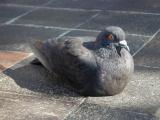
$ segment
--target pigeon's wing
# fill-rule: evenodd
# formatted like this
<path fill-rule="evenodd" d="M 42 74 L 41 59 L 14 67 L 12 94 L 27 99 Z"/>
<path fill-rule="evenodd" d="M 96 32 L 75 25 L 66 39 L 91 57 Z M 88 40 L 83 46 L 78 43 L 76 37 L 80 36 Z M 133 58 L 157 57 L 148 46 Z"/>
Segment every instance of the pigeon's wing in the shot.
<path fill-rule="evenodd" d="M 41 62 L 49 71 L 54 72 L 62 76 L 71 81 L 72 84 L 80 90 L 85 91 L 87 90 L 85 89 L 90 89 L 89 86 L 90 83 L 94 83 L 95 76 L 97 68 L 97 65 L 91 50 L 87 49 L 83 44 L 86 40 L 86 38 L 80 38 L 68 37 L 70 38 L 52 39 L 51 39 L 45 42 L 37 41 L 32 44 L 31 47 L 33 51 L 36 56 Z"/>

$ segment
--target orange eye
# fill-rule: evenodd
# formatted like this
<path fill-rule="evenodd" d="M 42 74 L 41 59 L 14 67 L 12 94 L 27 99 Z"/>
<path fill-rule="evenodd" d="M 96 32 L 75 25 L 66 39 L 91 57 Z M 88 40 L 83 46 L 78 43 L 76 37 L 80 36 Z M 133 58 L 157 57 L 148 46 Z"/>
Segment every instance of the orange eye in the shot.
<path fill-rule="evenodd" d="M 109 40 L 113 40 L 113 35 L 111 34 L 105 37 L 107 38 L 105 39 Z"/>

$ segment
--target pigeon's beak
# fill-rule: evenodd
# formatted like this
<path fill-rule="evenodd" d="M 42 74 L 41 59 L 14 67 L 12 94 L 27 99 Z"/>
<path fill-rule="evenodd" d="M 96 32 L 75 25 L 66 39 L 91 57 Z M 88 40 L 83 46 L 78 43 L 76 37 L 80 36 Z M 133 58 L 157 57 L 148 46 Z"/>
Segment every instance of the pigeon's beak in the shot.
<path fill-rule="evenodd" d="M 123 40 L 118 43 L 123 46 L 130 52 L 129 46 L 127 44 L 126 40 Z"/>

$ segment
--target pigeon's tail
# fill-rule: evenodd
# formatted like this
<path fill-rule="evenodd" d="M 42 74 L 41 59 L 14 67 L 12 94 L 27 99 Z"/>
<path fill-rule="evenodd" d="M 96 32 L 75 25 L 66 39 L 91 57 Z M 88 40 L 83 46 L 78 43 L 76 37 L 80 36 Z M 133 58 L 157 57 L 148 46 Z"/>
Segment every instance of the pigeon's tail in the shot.
<path fill-rule="evenodd" d="M 36 57 L 44 66 L 45 67 L 51 72 L 51 68 L 49 64 L 49 59 L 47 55 L 47 50 L 45 48 L 45 42 L 38 40 L 33 39 L 28 42 L 30 43 L 28 43 L 32 51 Z"/>

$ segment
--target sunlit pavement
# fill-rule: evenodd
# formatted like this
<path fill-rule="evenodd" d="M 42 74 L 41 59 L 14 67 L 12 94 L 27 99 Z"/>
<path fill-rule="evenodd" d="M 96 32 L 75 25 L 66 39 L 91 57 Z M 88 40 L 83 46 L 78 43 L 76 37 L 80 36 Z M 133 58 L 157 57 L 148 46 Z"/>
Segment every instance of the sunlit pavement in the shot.
<path fill-rule="evenodd" d="M 0 3 L 0 120 L 25 120 L 29 119 L 34 120 L 61 120 L 65 119 L 72 120 L 124 120 L 155 120 L 160 118 L 160 0 L 87 0 L 1 0 Z M 46 40 L 50 38 L 66 36 L 96 36 L 100 30 L 111 25 L 120 26 L 126 31 L 126 39 L 128 43 L 135 62 L 135 73 L 133 78 L 121 94 L 115 96 L 101 97 L 83 97 L 76 93 L 68 84 L 64 83 L 57 77 L 48 73 L 42 66 L 32 65 L 30 63 L 34 58 L 28 45 L 28 41 L 32 39 Z"/>

